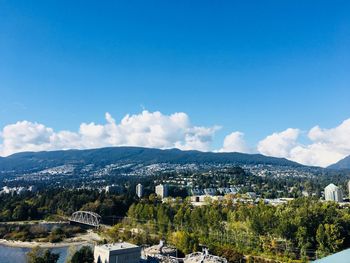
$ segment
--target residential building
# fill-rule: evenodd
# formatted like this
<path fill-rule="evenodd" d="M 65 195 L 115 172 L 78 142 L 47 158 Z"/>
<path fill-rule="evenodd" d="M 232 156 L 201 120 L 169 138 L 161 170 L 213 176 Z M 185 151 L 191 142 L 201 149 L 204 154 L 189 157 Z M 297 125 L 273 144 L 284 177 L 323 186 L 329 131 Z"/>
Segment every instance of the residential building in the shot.
<path fill-rule="evenodd" d="M 143 195 L 143 185 L 139 183 L 138 185 L 137 183 L 136 190 L 136 194 L 140 199 Z"/>
<path fill-rule="evenodd" d="M 204 190 L 204 194 L 207 195 L 213 195 L 211 196 L 215 195 L 217 190 L 214 188 L 205 188 Z"/>
<path fill-rule="evenodd" d="M 164 198 L 168 196 L 168 186 L 165 184 L 159 184 L 161 185 L 157 185 L 155 188 L 155 191 L 156 195 L 162 198 Z"/>
<path fill-rule="evenodd" d="M 327 186 L 326 186 L 324 190 L 325 196 L 325 200 L 328 201 L 342 202 L 343 201 L 343 197 L 342 190 L 338 187 L 332 183 Z"/>
<path fill-rule="evenodd" d="M 114 262 L 121 263 L 139 263 L 141 256 L 141 247 L 130 243 L 122 242 L 123 243 L 107 244 L 103 245 L 95 246 L 94 251 L 94 263 L 116 263 Z"/>

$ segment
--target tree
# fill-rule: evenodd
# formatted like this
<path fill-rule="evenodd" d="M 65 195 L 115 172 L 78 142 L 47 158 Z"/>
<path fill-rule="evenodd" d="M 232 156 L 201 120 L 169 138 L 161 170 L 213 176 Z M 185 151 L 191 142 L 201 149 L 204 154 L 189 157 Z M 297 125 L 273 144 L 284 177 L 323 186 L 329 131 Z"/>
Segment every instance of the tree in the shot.
<path fill-rule="evenodd" d="M 77 247 L 75 246 L 70 246 L 68 249 L 67 255 L 67 259 L 66 261 L 67 263 L 71 263 L 72 258 L 77 251 Z"/>
<path fill-rule="evenodd" d="M 244 262 L 244 255 L 233 248 L 229 246 L 225 245 L 227 246 L 220 247 L 215 250 L 217 250 L 216 253 L 221 256 L 225 258 L 226 258 L 229 263 Z"/>
<path fill-rule="evenodd" d="M 341 230 L 339 226 L 335 224 L 320 224 L 317 230 L 316 237 L 316 239 L 319 245 L 318 250 L 319 255 L 321 256 L 325 256 L 332 253 L 336 252 L 340 249 L 343 244 L 344 238 L 341 237 Z"/>
<path fill-rule="evenodd" d="M 57 263 L 58 259 L 59 259 L 59 254 L 53 253 L 49 250 L 41 250 L 40 247 L 34 247 L 27 255 L 28 259 L 28 263 Z"/>
<path fill-rule="evenodd" d="M 194 236 L 185 231 L 177 231 L 173 233 L 170 239 L 172 244 L 174 244 L 179 250 L 185 254 L 191 253 L 191 252 L 195 251 L 198 246 L 198 240 L 195 239 Z"/>
<path fill-rule="evenodd" d="M 84 246 L 74 254 L 70 262 L 71 263 L 93 263 L 94 261 L 94 256 L 92 250 L 89 246 Z"/>
<path fill-rule="evenodd" d="M 307 228 L 302 226 L 300 226 L 297 230 L 296 235 L 296 239 L 298 243 L 298 246 L 301 250 L 301 255 L 302 257 L 306 257 L 307 253 L 306 253 L 308 248 L 312 245 L 311 244 L 309 240 L 310 238 L 307 232 Z"/>
<path fill-rule="evenodd" d="M 13 215 L 13 219 L 16 220 L 26 220 L 28 216 L 28 206 L 26 204 L 22 203 L 18 205 L 17 205 L 14 210 Z"/>

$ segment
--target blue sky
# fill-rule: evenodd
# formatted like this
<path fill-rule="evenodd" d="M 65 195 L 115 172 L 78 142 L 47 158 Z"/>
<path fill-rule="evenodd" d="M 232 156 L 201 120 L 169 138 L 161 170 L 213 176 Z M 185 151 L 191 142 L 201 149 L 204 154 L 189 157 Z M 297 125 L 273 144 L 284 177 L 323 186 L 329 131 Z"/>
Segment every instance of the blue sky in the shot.
<path fill-rule="evenodd" d="M 215 135 L 212 148 L 219 148 L 225 136 L 233 131 L 243 131 L 248 145 L 254 145 L 269 134 L 291 128 L 307 131 L 316 125 L 326 128 L 333 128 L 350 117 L 350 1 L 103 1 L 34 1 L 14 1 L 0 0 L 0 127 L 23 120 L 41 123 L 56 130 L 78 130 L 81 122 L 105 123 L 104 114 L 108 111 L 118 121 L 127 114 L 138 114 L 144 109 L 161 112 L 166 115 L 176 112 L 186 112 L 194 125 L 203 126 L 223 126 Z"/>

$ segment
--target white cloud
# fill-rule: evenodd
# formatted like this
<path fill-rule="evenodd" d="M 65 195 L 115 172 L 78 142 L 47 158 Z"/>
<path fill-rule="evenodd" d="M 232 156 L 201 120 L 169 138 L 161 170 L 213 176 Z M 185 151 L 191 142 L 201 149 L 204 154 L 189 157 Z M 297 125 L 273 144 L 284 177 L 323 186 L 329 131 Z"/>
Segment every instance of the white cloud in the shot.
<path fill-rule="evenodd" d="M 310 165 L 325 167 L 331 164 L 335 163 L 346 156 L 346 155 L 350 154 L 350 150 L 347 154 L 341 154 L 338 149 L 335 148 L 331 145 L 317 143 L 313 143 L 309 145 L 299 145 L 291 149 L 290 153 L 288 158 L 295 161 L 303 164 Z"/>
<path fill-rule="evenodd" d="M 318 126 L 311 128 L 307 134 L 308 139 L 310 140 L 310 144 L 303 144 L 298 141 L 300 133 L 299 129 L 288 129 L 280 133 L 275 133 L 260 141 L 257 148 L 260 153 L 267 155 L 279 157 L 284 157 L 297 162 L 308 165 L 320 166 L 325 167 L 336 162 L 350 154 L 350 119 L 347 119 L 338 126 L 334 128 L 328 129 L 321 128 Z"/>
<path fill-rule="evenodd" d="M 177 148 L 185 150 L 194 150 L 208 151 L 212 149 L 213 136 L 220 127 L 216 126 L 211 127 L 193 126 L 187 114 L 181 112 L 167 115 L 157 112 L 142 111 L 140 114 L 127 115 L 118 122 L 107 112 L 105 116 L 106 123 L 102 124 L 90 123 L 82 123 L 77 131 L 55 131 L 51 128 L 37 122 L 22 121 L 12 124 L 6 125 L 0 133 L 0 156 L 6 156 L 16 152 L 67 149 L 78 149 L 95 148 L 111 146 L 139 146 L 159 148 Z M 316 126 L 312 128 L 306 133 L 302 133 L 299 129 L 289 128 L 281 132 L 276 132 L 266 137 L 258 143 L 256 150 L 265 155 L 287 158 L 306 165 L 327 166 L 341 159 L 350 154 L 350 118 L 336 127 L 327 129 Z M 219 152 L 253 152 L 245 143 L 243 132 L 236 131 L 227 135 Z M 309 143 L 300 143 L 300 137 L 307 135 Z"/>
<path fill-rule="evenodd" d="M 233 132 L 225 137 L 224 139 L 223 146 L 219 151 L 220 152 L 241 152 L 246 153 L 250 152 L 246 144 L 244 139 L 244 135 L 242 132 L 236 131 L 237 132 Z"/>
<path fill-rule="evenodd" d="M 8 125 L 4 127 L 0 135 L 2 139 L 2 144 L 0 144 L 0 155 L 6 156 L 16 152 L 25 151 L 37 151 L 46 150 L 69 149 L 73 148 L 77 149 L 94 148 L 110 146 L 139 146 L 159 148 L 169 148 L 176 147 L 182 149 L 193 149 L 205 151 L 209 151 L 215 133 L 219 127 L 209 127 L 193 126 L 187 114 L 183 113 L 176 113 L 169 115 L 165 115 L 160 112 L 153 112 L 143 111 L 142 113 L 133 115 L 126 115 L 118 124 L 109 113 L 106 113 L 106 124 L 84 123 L 81 124 L 78 132 L 64 131 L 56 131 L 42 124 L 23 121 Z"/>
<path fill-rule="evenodd" d="M 54 133 L 52 129 L 48 128 L 41 124 L 26 121 L 22 121 L 14 124 L 8 125 L 4 127 L 1 133 L 1 137 L 3 138 L 3 142 L 1 146 L 2 151 L 5 155 L 8 148 L 13 152 L 24 151 L 37 151 L 46 149 L 49 144 L 50 146 L 50 138 Z"/>
<path fill-rule="evenodd" d="M 274 134 L 268 136 L 264 139 L 259 142 L 257 148 L 259 152 L 265 155 L 279 157 L 287 157 L 291 149 L 296 146 L 298 137 L 300 133 L 301 132 L 297 129 L 296 129 L 289 128 L 284 131 L 277 133 L 272 133 Z"/>
<path fill-rule="evenodd" d="M 293 160 L 301 162 L 305 164 L 312 165 L 327 166 L 336 162 L 350 154 L 350 119 L 347 119 L 338 126 L 334 128 L 328 129 L 324 129 L 317 126 L 313 127 L 308 133 L 308 138 L 313 142 L 308 145 L 300 145 L 291 150 L 290 155 Z"/>

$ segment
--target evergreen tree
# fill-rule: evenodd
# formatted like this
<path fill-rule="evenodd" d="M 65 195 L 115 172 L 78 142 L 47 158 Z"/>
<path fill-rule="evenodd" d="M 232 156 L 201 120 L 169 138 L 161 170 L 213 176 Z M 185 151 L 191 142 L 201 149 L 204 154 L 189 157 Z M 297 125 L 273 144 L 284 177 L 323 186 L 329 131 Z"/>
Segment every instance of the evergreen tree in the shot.
<path fill-rule="evenodd" d="M 93 263 L 94 261 L 94 257 L 92 249 L 88 246 L 84 246 L 74 254 L 72 258 L 70 263 Z"/>

